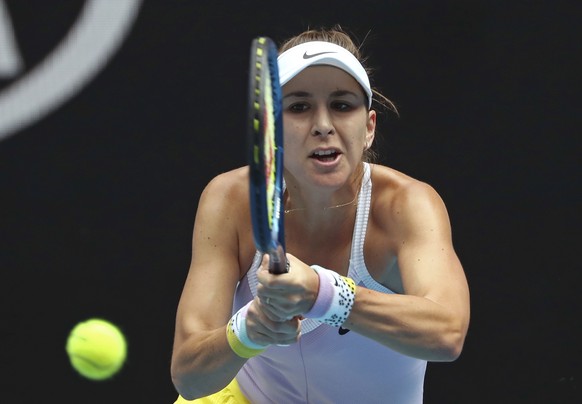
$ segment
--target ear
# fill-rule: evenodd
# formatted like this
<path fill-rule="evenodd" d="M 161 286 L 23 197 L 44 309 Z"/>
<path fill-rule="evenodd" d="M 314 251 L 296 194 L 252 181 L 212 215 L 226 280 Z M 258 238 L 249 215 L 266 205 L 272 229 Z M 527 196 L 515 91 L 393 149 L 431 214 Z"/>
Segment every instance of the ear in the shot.
<path fill-rule="evenodd" d="M 368 113 L 367 121 L 366 125 L 365 146 L 364 150 L 369 149 L 372 145 L 375 135 L 375 131 L 377 119 L 377 115 L 375 110 L 369 110 Z"/>

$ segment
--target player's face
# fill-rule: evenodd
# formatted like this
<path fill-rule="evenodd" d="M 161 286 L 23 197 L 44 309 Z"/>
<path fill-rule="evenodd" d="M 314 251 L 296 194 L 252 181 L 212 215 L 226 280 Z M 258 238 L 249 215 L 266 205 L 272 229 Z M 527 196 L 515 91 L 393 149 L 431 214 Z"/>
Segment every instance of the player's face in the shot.
<path fill-rule="evenodd" d="M 376 112 L 367 110 L 367 101 L 362 88 L 352 76 L 340 69 L 330 66 L 314 66 L 305 69 L 283 87 L 285 167 L 287 172 L 295 178 L 312 182 L 316 185 L 334 187 L 345 183 L 353 174 L 361 162 L 363 153 L 372 143 L 376 124 Z"/>

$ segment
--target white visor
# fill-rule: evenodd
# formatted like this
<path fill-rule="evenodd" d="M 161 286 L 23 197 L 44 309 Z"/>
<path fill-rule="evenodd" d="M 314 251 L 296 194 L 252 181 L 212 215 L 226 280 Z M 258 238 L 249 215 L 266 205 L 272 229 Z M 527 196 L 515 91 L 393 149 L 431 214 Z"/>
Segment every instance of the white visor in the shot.
<path fill-rule="evenodd" d="M 320 41 L 312 41 L 297 45 L 287 50 L 278 56 L 278 61 L 280 85 L 284 85 L 306 68 L 313 65 L 330 65 L 342 69 L 353 77 L 361 86 L 364 90 L 368 98 L 368 107 L 371 107 L 372 101 L 372 92 L 368 76 L 364 68 L 354 55 L 344 48 L 333 43 Z"/>

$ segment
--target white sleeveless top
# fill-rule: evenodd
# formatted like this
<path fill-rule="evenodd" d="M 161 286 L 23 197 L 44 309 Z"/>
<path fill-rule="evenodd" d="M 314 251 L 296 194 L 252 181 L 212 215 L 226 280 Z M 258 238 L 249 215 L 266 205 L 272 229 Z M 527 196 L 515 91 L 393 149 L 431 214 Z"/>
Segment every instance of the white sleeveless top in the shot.
<path fill-rule="evenodd" d="M 302 334 L 298 343 L 286 347 L 270 346 L 260 355 L 248 360 L 236 376 L 243 394 L 253 403 L 293 404 L 298 403 L 422 403 L 424 378 L 427 362 L 400 354 L 368 338 L 353 332 L 340 334 L 338 329 L 311 319 L 302 320 Z M 373 280 L 365 265 L 363 252 L 371 198 L 372 184 L 369 164 L 364 163 L 364 174 L 358 201 L 348 275 L 358 285 L 384 293 L 395 293 Z M 257 251 L 250 269 L 237 287 L 233 309 L 233 314 L 256 295 L 257 282 L 256 271 L 261 261 L 261 254 Z"/>

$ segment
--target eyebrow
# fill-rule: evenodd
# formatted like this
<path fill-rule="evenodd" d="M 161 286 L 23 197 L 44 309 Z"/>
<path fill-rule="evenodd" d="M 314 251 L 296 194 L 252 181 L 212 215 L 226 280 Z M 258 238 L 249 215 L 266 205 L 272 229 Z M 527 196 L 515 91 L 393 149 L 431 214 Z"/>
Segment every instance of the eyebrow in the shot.
<path fill-rule="evenodd" d="M 357 98 L 359 95 L 351 91 L 345 90 L 335 90 L 337 91 L 333 91 L 330 95 L 331 98 L 336 97 L 349 96 L 353 96 Z M 306 91 L 296 91 L 286 95 L 283 97 L 284 99 L 292 97 L 304 98 L 308 98 L 313 96 L 313 94 Z"/>
<path fill-rule="evenodd" d="M 351 91 L 345 90 L 338 90 L 331 93 L 331 96 L 336 97 L 349 96 L 353 96 L 357 98 L 359 95 Z"/>
<path fill-rule="evenodd" d="M 312 96 L 312 94 L 308 92 L 304 91 L 296 91 L 288 94 L 283 97 L 284 99 L 287 98 L 293 97 L 306 98 Z"/>

